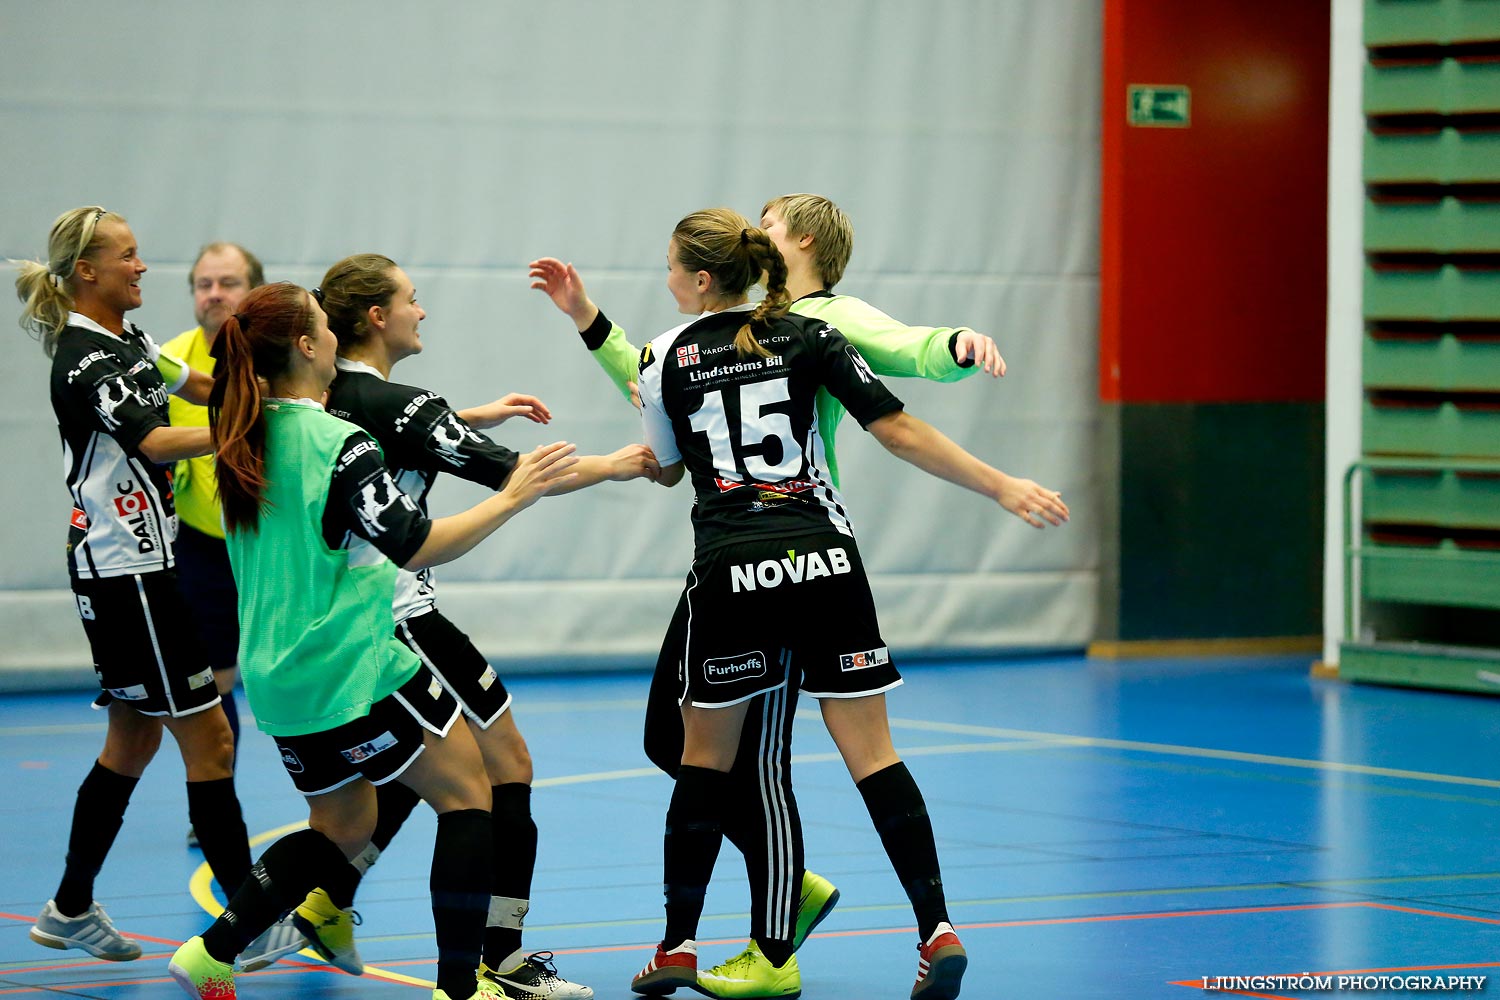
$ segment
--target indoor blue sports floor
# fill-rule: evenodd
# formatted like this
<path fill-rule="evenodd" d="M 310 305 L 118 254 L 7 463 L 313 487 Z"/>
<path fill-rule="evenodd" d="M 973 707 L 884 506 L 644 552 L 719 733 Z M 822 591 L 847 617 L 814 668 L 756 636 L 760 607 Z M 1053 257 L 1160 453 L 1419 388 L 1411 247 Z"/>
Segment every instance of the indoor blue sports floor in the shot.
<path fill-rule="evenodd" d="M 1306 657 L 1108 661 L 1055 657 L 904 665 L 908 684 L 888 696 L 896 743 L 923 789 L 937 834 L 952 918 L 971 957 L 962 995 L 973 999 L 1170 998 L 1202 994 L 1202 977 L 1295 974 L 1443 975 L 1500 976 L 1500 705 L 1487 698 L 1311 680 Z M 75 693 L 0 697 L 0 995 L 151 1000 L 181 996 L 165 969 L 175 945 L 207 925 L 201 854 L 183 845 L 187 825 L 182 766 L 169 739 L 137 791 L 96 893 L 118 925 L 147 948 L 141 961 L 111 964 L 32 945 L 26 931 L 59 877 L 75 790 L 101 745 L 104 721 Z M 554 951 L 562 974 L 622 1000 L 662 930 L 660 855 L 669 780 L 653 771 L 639 750 L 644 674 L 570 675 L 508 679 L 536 765 L 535 811 L 542 838 L 526 947 Z M 809 701 L 801 703 L 795 774 L 810 866 L 839 885 L 843 901 L 800 952 L 804 996 L 814 1000 L 905 1000 L 917 967 L 912 915 L 862 805 Z M 239 980 L 242 997 L 419 998 L 435 970 L 426 878 L 434 824 L 423 809 L 372 871 L 356 903 L 367 975 L 355 979 L 301 957 Z M 250 832 L 266 840 L 306 815 L 267 738 L 246 727 L 238 780 Z M 737 853 L 725 846 L 700 930 L 700 963 L 704 968 L 739 950 L 746 935 L 748 896 Z M 1297 997 L 1323 994 L 1262 987 L 1231 995 Z"/>

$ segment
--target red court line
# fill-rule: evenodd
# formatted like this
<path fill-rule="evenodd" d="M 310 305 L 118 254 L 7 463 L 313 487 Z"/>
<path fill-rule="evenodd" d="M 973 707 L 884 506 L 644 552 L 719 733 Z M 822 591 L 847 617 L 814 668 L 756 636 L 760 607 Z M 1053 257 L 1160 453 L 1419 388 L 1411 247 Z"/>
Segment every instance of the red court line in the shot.
<path fill-rule="evenodd" d="M 1370 905 L 1379 908 L 1401 912 L 1459 920 L 1495 924 L 1500 924 L 1500 919 L 1487 918 L 1470 915 L 1456 914 L 1395 905 L 1371 902 Z"/>

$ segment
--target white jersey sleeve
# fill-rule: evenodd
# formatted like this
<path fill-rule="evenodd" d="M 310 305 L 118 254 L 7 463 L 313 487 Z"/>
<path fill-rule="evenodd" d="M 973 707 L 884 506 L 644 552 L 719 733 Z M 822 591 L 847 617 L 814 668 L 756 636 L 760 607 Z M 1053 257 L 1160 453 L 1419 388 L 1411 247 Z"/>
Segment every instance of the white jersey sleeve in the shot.
<path fill-rule="evenodd" d="M 682 459 L 670 418 L 665 411 L 662 392 L 662 370 L 661 353 L 667 350 L 682 328 L 678 327 L 665 333 L 648 343 L 640 354 L 638 388 L 641 399 L 641 411 L 646 441 L 662 467 L 674 464 Z"/>

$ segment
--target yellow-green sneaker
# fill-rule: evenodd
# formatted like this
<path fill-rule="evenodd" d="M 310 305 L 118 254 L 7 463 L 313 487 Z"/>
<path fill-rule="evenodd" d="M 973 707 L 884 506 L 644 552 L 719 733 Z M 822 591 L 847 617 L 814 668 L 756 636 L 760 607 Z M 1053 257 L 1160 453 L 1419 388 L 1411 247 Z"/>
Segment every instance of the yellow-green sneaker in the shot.
<path fill-rule="evenodd" d="M 201 936 L 194 936 L 177 949 L 169 963 L 169 972 L 174 980 L 191 996 L 199 1000 L 235 1000 L 236 994 L 233 965 L 215 960 L 207 951 Z"/>
<path fill-rule="evenodd" d="M 696 988 L 704 994 L 724 1000 L 748 1000 L 752 998 L 797 998 L 801 992 L 800 972 L 795 955 L 791 956 L 782 967 L 773 966 L 753 940 L 743 952 L 709 970 L 698 973 Z"/>
<path fill-rule="evenodd" d="M 361 922 L 357 911 L 336 907 L 324 889 L 316 888 L 309 893 L 303 903 L 293 911 L 293 924 L 307 940 L 310 947 L 332 966 L 353 975 L 363 975 L 364 964 L 355 945 L 353 928 Z"/>
<path fill-rule="evenodd" d="M 827 879 L 809 870 L 804 870 L 801 887 L 796 925 L 793 940 L 793 951 L 799 949 L 813 929 L 827 917 L 839 900 L 840 896 L 839 890 Z"/>

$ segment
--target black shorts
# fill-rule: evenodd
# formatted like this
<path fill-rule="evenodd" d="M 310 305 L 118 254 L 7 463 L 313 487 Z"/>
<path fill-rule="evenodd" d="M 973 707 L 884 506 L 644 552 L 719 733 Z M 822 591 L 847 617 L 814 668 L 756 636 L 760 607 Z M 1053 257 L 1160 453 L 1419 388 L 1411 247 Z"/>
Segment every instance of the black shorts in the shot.
<path fill-rule="evenodd" d="M 273 736 L 285 767 L 299 791 L 306 796 L 328 793 L 362 777 L 377 785 L 399 777 L 424 750 L 424 732 L 445 736 L 459 716 L 459 704 L 427 670 L 421 669 L 396 692 L 373 704 L 366 716 L 325 731 L 301 736 Z"/>
<path fill-rule="evenodd" d="M 700 707 L 726 707 L 784 685 L 790 672 L 801 670 L 803 691 L 815 697 L 861 697 L 889 690 L 902 682 L 879 631 L 874 605 L 859 553 L 852 537 L 831 531 L 813 535 L 729 544 L 696 558 L 683 596 L 688 608 L 679 636 L 667 635 L 666 646 L 675 643 L 683 650 L 678 699 Z"/>
<path fill-rule="evenodd" d="M 237 593 L 225 541 L 181 524 L 174 548 L 176 568 L 183 599 L 209 664 L 215 670 L 231 669 L 237 665 L 239 636 L 237 612 Z"/>
<path fill-rule="evenodd" d="M 187 614 L 173 570 L 162 570 L 144 574 L 72 581 L 75 603 L 88 638 L 101 692 L 94 705 L 100 709 L 117 700 L 146 716 L 186 717 L 218 705 L 221 700 L 193 629 L 186 625 Z"/>
<path fill-rule="evenodd" d="M 511 697 L 495 670 L 473 644 L 469 637 L 434 609 L 407 619 L 396 625 L 396 637 L 413 651 L 456 699 L 465 713 L 481 729 L 488 729 L 511 705 Z"/>

